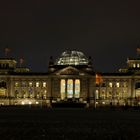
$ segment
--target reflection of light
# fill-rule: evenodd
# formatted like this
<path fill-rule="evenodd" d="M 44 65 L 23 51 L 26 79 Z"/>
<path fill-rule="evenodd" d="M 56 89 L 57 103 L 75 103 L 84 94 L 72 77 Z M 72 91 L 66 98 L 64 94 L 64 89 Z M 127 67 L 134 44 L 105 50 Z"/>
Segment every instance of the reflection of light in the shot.
<path fill-rule="evenodd" d="M 29 102 L 29 105 L 33 104 L 31 103 L 33 102 Z"/>
<path fill-rule="evenodd" d="M 36 102 L 36 104 L 39 104 L 39 102 Z"/>
<path fill-rule="evenodd" d="M 20 103 L 23 105 L 26 103 L 22 102 Z"/>
<path fill-rule="evenodd" d="M 95 103 L 98 104 L 98 102 Z"/>

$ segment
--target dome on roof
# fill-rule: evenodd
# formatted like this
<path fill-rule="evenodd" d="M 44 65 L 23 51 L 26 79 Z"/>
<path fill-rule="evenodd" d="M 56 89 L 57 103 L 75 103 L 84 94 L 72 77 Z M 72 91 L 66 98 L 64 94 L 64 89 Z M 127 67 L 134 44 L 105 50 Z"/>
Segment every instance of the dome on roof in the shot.
<path fill-rule="evenodd" d="M 62 53 L 60 57 L 56 60 L 55 65 L 88 65 L 89 61 L 88 59 L 82 52 L 78 51 L 66 51 Z"/>

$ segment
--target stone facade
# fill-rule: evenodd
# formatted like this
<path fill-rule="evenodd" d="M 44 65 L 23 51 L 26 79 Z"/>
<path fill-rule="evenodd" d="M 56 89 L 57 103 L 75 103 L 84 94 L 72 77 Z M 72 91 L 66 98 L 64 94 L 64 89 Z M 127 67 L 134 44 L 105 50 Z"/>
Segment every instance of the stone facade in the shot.
<path fill-rule="evenodd" d="M 82 52 L 73 51 L 73 52 L 62 53 L 61 57 L 55 62 L 51 56 L 48 71 L 49 72 L 43 73 L 38 73 L 30 72 L 28 68 L 17 68 L 16 65 L 17 62 L 13 59 L 7 58 L 1 58 L 0 61 L 0 105 L 18 105 L 41 106 L 46 106 L 50 107 L 52 104 L 63 103 L 82 103 L 88 106 L 94 107 L 101 106 L 116 105 L 114 106 L 125 105 L 129 105 L 134 106 L 140 104 L 140 61 L 139 57 L 132 59 L 132 58 L 127 60 L 128 67 L 124 69 L 120 69 L 118 73 L 98 73 L 94 71 L 91 62 L 91 58 L 87 58 Z M 70 65 L 68 65 L 69 63 L 70 60 Z"/>

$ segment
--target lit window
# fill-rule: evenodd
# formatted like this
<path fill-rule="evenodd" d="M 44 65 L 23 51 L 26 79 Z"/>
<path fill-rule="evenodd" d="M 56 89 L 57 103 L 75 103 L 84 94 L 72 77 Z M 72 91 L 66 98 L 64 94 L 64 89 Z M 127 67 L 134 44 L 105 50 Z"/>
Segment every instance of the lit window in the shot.
<path fill-rule="evenodd" d="M 33 85 L 33 83 L 31 82 L 29 82 L 29 86 L 32 87 Z"/>
<path fill-rule="evenodd" d="M 38 99 L 40 97 L 38 93 L 36 96 Z"/>
<path fill-rule="evenodd" d="M 136 66 L 135 62 L 133 65 L 134 69 Z"/>
<path fill-rule="evenodd" d="M 140 66 L 140 64 L 137 64 L 138 69 Z"/>
<path fill-rule="evenodd" d="M 118 81 L 116 84 L 116 87 L 120 87 L 120 83 Z"/>
<path fill-rule="evenodd" d="M 67 96 L 68 98 L 72 98 L 73 96 L 73 80 L 72 79 L 68 79 L 67 84 Z"/>
<path fill-rule="evenodd" d="M 15 84 L 15 87 L 19 87 L 19 83 L 17 81 Z"/>
<path fill-rule="evenodd" d="M 46 99 L 46 95 L 43 95 L 43 98 Z"/>
<path fill-rule="evenodd" d="M 64 86 L 66 86 L 66 82 L 65 79 L 61 79 L 60 86 L 61 86 L 60 90 L 61 94 L 61 99 L 63 100 L 64 99 L 66 95 L 65 94 L 66 87 Z"/>
<path fill-rule="evenodd" d="M 46 87 L 46 82 L 43 82 L 43 87 Z"/>
<path fill-rule="evenodd" d="M 55 63 L 57 64 L 55 65 L 83 65 L 88 64 L 88 60 L 85 55 L 81 52 L 75 51 L 65 51 L 65 53 L 64 51 L 58 59 L 57 59 Z"/>
<path fill-rule="evenodd" d="M 110 81 L 109 86 L 110 87 L 114 86 L 113 85 Z"/>
<path fill-rule="evenodd" d="M 75 97 L 78 98 L 79 98 L 80 94 L 80 81 L 81 80 L 77 79 L 75 81 Z"/>
<path fill-rule="evenodd" d="M 99 90 L 96 90 L 95 93 L 95 99 L 99 99 Z"/>
<path fill-rule="evenodd" d="M 36 82 L 36 87 L 39 87 L 39 82 Z"/>

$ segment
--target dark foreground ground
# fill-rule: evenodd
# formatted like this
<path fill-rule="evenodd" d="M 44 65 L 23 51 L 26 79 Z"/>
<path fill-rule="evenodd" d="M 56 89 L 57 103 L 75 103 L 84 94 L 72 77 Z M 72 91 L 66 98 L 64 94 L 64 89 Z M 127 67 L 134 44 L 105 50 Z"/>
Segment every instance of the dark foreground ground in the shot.
<path fill-rule="evenodd" d="M 74 108 L 76 109 L 68 108 L 69 109 L 63 108 L 58 108 L 52 109 L 40 108 L 6 107 L 0 107 L 0 140 L 140 140 L 140 109 L 107 109 L 94 109 Z"/>

